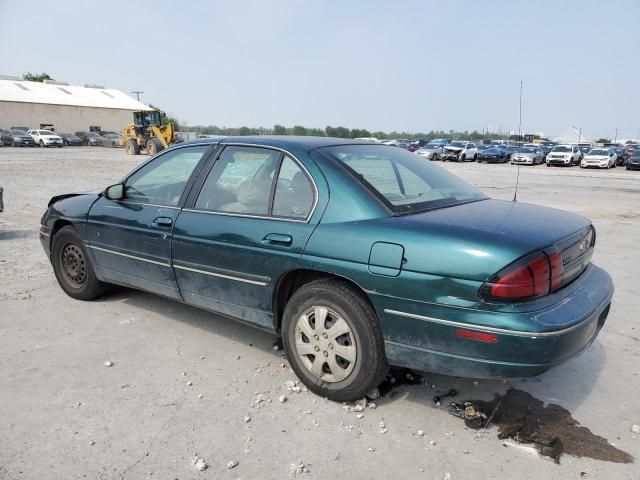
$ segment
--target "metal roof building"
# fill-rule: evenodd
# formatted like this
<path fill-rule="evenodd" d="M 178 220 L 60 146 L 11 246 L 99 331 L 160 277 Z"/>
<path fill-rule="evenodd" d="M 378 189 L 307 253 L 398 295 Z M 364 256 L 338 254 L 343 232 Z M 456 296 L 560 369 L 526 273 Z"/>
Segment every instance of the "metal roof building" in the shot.
<path fill-rule="evenodd" d="M 132 111 L 151 109 L 147 106 L 119 90 L 90 85 L 80 86 L 53 81 L 37 82 L 25 81 L 12 77 L 0 76 L 0 128 L 8 129 L 12 127 L 45 128 L 52 125 L 56 132 L 70 132 L 95 130 L 112 131 L 121 131 L 124 126 L 132 121 Z"/>

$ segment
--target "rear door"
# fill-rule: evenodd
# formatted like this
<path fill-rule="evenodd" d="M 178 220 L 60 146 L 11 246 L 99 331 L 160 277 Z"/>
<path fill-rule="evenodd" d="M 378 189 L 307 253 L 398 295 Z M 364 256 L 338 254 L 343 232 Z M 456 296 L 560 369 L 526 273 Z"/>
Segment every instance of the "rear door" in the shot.
<path fill-rule="evenodd" d="M 171 241 L 174 224 L 180 211 L 180 202 L 205 153 L 210 149 L 210 145 L 193 145 L 169 150 L 155 157 L 131 174 L 124 182 L 125 197 L 119 201 L 109 200 L 103 196 L 96 201 L 89 212 L 87 232 L 88 244 L 98 271 L 104 280 L 149 291 L 173 298 L 180 298 L 171 263 Z"/>
<path fill-rule="evenodd" d="M 222 150 L 203 180 L 200 189 L 196 183 L 190 205 L 182 211 L 175 225 L 172 250 L 174 271 L 183 298 L 187 303 L 244 320 L 269 331 L 273 329 L 272 299 L 276 282 L 283 274 L 296 268 L 307 241 L 317 223 L 321 213 L 313 215 L 319 198 L 316 184 L 301 161 L 288 152 L 263 146 L 229 145 Z"/>

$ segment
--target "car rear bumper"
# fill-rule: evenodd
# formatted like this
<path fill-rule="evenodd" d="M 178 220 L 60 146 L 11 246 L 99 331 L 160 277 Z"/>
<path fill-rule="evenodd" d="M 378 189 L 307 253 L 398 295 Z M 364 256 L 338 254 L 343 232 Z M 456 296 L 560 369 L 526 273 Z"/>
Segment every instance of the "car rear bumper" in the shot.
<path fill-rule="evenodd" d="M 374 298 L 374 303 L 379 311 L 384 332 L 386 353 L 390 364 L 430 372 L 478 378 L 509 377 L 527 377 L 537 375 L 582 353 L 593 342 L 607 318 L 614 289 L 612 280 L 604 270 L 592 265 L 577 280 L 563 289 L 564 293 L 550 306 L 528 312 L 491 312 L 469 309 L 439 308 L 437 315 L 432 305 L 393 299 Z M 461 337 L 460 331 L 486 334 L 495 340 L 485 341 Z M 520 329 L 491 327 L 486 315 L 496 317 L 495 325 L 504 325 L 506 320 Z M 482 319 L 482 324 L 475 323 L 473 319 Z"/>

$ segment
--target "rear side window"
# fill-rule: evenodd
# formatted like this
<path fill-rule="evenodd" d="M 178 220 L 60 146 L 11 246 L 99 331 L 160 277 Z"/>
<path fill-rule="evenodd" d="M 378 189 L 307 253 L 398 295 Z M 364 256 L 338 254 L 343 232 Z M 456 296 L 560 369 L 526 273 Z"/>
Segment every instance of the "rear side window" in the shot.
<path fill-rule="evenodd" d="M 264 215 L 268 214 L 270 198 L 275 172 L 282 154 L 278 151 L 263 148 L 236 146 L 227 146 L 214 165 L 208 176 L 196 201 L 195 208 L 232 213 Z"/>
<path fill-rule="evenodd" d="M 306 218 L 310 211 L 313 203 L 314 198 L 313 187 L 301 168 L 294 160 L 285 155 L 281 165 L 276 186 L 272 214 L 278 216 L 300 218 Z"/>
<path fill-rule="evenodd" d="M 449 172 L 431 162 L 426 162 L 420 157 L 403 149 L 381 145 L 340 145 L 329 147 L 324 147 L 317 149 L 328 155 L 346 168 L 356 180 L 381 201 L 394 213 L 399 214 L 426 210 L 486 199 L 486 195 Z"/>
<path fill-rule="evenodd" d="M 176 206 L 193 171 L 209 147 L 208 145 L 199 145 L 201 146 L 186 147 L 166 152 L 145 165 L 130 176 L 125 183 L 125 198 L 130 201 L 166 206 Z"/>

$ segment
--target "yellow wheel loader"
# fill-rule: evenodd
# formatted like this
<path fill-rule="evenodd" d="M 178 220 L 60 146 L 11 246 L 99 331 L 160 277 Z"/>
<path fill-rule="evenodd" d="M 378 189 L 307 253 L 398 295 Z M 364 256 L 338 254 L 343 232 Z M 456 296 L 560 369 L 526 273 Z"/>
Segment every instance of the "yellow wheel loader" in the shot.
<path fill-rule="evenodd" d="M 162 124 L 160 110 L 152 110 L 148 111 L 137 111 L 133 112 L 133 123 L 124 126 L 123 135 L 120 140 L 120 145 L 125 147 L 127 154 L 132 155 L 136 155 L 140 154 L 142 150 L 146 150 L 149 155 L 153 155 L 175 143 L 174 127 L 172 123 Z"/>

